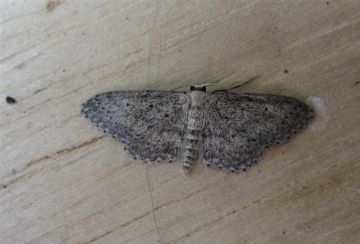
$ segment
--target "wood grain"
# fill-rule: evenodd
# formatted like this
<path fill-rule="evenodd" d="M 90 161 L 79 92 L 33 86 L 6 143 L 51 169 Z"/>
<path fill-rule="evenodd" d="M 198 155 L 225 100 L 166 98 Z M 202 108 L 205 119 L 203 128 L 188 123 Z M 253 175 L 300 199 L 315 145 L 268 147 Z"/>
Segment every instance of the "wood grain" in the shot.
<path fill-rule="evenodd" d="M 0 178 L 0 243 L 273 243 L 357 243 L 360 239 L 360 100 L 360 2 L 356 0 L 336 1 L 253 1 L 247 0 L 157 1 L 97 1 L 93 0 L 19 1 L 2 0 L 0 4 L 1 45 L 0 50 L 0 133 L 1 137 Z M 167 89 L 185 88 L 194 83 L 211 83 L 217 85 L 216 89 L 235 87 L 237 91 L 270 93 L 293 96 L 311 104 L 317 112 L 316 119 L 305 132 L 297 136 L 286 145 L 274 149 L 256 166 L 244 174 L 234 175 L 198 166 L 190 176 L 184 175 L 178 163 L 147 166 L 131 158 L 117 142 L 97 131 L 80 113 L 81 103 L 98 92 L 125 89 Z M 8 95 L 15 98 L 18 103 L 8 104 L 5 99 Z"/>

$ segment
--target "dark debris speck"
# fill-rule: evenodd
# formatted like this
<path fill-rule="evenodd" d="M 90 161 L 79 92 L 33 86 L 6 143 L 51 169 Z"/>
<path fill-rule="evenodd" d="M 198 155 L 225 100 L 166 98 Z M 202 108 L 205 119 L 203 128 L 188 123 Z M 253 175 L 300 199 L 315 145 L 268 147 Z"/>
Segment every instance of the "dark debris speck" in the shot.
<path fill-rule="evenodd" d="M 6 98 L 6 102 L 9 104 L 15 104 L 17 102 L 16 99 L 10 96 L 7 96 Z"/>

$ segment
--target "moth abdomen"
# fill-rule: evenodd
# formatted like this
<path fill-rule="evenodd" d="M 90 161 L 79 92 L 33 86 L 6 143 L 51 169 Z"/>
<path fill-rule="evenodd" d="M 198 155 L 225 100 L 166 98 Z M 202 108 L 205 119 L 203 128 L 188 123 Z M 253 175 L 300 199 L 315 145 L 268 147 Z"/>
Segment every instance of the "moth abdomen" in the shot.
<path fill-rule="evenodd" d="M 202 133 L 203 126 L 205 117 L 205 109 L 204 109 L 207 104 L 207 94 L 203 92 L 199 91 L 192 91 L 190 94 L 191 101 L 191 105 L 189 109 L 187 125 L 186 133 L 184 143 L 184 148 L 183 152 L 181 156 L 183 165 L 183 168 L 187 169 L 190 168 L 194 161 L 197 159 L 199 147 L 199 142 L 201 141 Z"/>

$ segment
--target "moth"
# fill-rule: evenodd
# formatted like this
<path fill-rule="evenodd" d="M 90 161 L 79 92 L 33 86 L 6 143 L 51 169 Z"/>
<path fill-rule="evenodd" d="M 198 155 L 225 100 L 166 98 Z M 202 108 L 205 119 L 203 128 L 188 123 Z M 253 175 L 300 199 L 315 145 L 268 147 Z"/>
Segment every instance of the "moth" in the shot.
<path fill-rule="evenodd" d="M 244 171 L 249 167 L 257 162 L 262 155 L 272 146 L 284 143 L 306 126 L 313 117 L 313 110 L 306 104 L 292 97 L 264 94 L 240 93 L 221 90 L 215 91 L 211 94 L 206 93 L 206 85 L 191 86 L 189 92 L 150 90 L 137 90 L 111 91 L 96 95 L 83 104 L 82 113 L 101 130 L 124 144 L 126 149 L 137 159 L 147 162 L 154 161 L 165 161 L 172 162 L 180 158 L 184 169 L 189 170 L 196 161 L 202 160 L 208 166 L 235 172 Z"/>

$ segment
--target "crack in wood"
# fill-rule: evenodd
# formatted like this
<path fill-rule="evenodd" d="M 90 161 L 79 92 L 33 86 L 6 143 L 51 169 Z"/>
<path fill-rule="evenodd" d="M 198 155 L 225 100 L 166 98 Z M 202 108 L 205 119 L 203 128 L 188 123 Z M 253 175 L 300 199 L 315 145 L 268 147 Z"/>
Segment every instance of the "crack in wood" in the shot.
<path fill-rule="evenodd" d="M 52 158 L 56 156 L 63 155 L 72 152 L 81 148 L 89 145 L 95 143 L 104 137 L 106 137 L 103 135 L 101 136 L 95 137 L 90 140 L 87 141 L 75 146 L 68 148 L 61 149 L 54 153 L 50 155 L 46 155 L 39 158 L 30 162 L 27 164 L 21 170 L 17 171 L 20 172 L 24 171 L 33 165 L 39 163 L 44 160 L 46 160 Z M 22 179 L 26 179 L 31 177 L 32 175 L 33 177 L 33 172 L 29 172 L 15 178 L 11 180 L 6 183 L 2 184 L 8 186 Z"/>
<path fill-rule="evenodd" d="M 154 221 L 156 228 L 159 238 L 161 244 L 163 243 L 161 237 L 159 229 L 156 218 L 155 213 L 154 202 L 151 188 L 148 174 L 148 166 L 147 164 L 146 171 L 146 175 L 148 187 L 150 195 L 152 207 L 152 213 Z"/>

